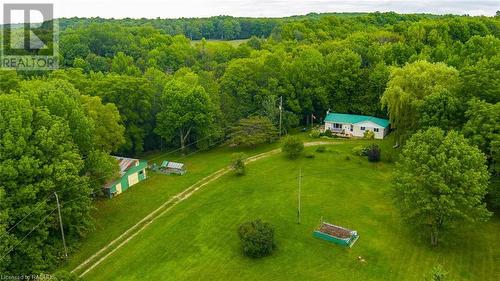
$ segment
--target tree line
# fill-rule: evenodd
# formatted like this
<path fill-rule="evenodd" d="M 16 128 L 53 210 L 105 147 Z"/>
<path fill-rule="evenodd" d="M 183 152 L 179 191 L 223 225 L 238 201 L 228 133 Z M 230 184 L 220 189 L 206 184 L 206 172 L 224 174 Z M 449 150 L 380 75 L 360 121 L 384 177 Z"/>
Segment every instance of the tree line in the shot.
<path fill-rule="evenodd" d="M 77 29 L 89 25 L 115 23 L 121 26 L 151 26 L 169 35 L 183 35 L 192 40 L 211 39 L 224 40 L 247 39 L 253 36 L 261 38 L 269 37 L 274 30 L 278 27 L 293 21 L 306 22 L 312 20 L 317 21 L 324 17 L 331 17 L 333 16 L 347 20 L 351 23 L 365 22 L 380 26 L 408 20 L 415 21 L 425 18 L 434 18 L 439 16 L 424 14 L 420 14 L 402 15 L 394 13 L 380 13 L 375 13 L 312 13 L 301 16 L 294 16 L 282 18 L 257 18 L 222 16 L 217 16 L 205 18 L 195 18 L 161 19 L 163 18 L 149 19 L 144 18 L 138 19 L 129 18 L 121 19 L 87 18 L 65 18 L 59 19 L 59 23 L 61 30 L 72 29 Z M 348 18 L 356 18 L 351 20 Z"/>

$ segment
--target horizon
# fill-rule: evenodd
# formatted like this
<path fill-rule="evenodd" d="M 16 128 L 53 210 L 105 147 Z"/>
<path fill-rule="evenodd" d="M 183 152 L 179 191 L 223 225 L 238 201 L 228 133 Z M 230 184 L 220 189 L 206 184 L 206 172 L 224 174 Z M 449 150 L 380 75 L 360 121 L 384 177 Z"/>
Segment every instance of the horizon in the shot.
<path fill-rule="evenodd" d="M 233 1 L 227 0 L 175 0 L 167 2 L 162 2 L 158 0 L 149 0 L 141 1 L 127 0 L 117 4 L 112 1 L 96 1 L 69 0 L 41 1 L 37 0 L 27 1 L 12 0 L 8 3 L 54 3 L 54 17 L 59 19 L 64 18 L 97 18 L 121 20 L 126 18 L 137 19 L 157 19 L 204 18 L 220 16 L 255 18 L 281 18 L 306 15 L 312 13 L 322 14 L 327 13 L 371 13 L 378 12 L 382 13 L 393 12 L 400 14 L 418 14 L 474 16 L 494 16 L 496 11 L 500 10 L 500 1 L 486 0 L 477 1 L 465 0 L 456 1 L 450 0 L 443 0 L 437 1 L 425 0 L 417 3 L 400 0 L 388 1 L 363 0 L 359 1 L 299 0 L 288 1 L 280 0 L 237 0 Z M 13 15 L 13 24 L 23 23 L 24 19 L 18 15 Z M 41 16 L 38 20 L 35 14 L 31 22 L 42 22 Z M 3 14 L 0 12 L 0 19 L 3 23 Z"/>

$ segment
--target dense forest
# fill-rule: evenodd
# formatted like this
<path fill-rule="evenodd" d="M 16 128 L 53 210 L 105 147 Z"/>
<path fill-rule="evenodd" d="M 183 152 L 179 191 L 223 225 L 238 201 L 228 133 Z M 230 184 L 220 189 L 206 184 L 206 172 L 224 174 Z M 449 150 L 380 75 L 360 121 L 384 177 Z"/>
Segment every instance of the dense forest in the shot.
<path fill-rule="evenodd" d="M 234 125 L 243 118 L 256 115 L 264 117 L 276 125 L 278 100 L 283 97 L 283 124 L 285 129 L 310 126 L 314 115 L 319 122 L 327 110 L 390 118 L 400 146 L 417 130 L 433 127 L 460 132 L 485 153 L 491 177 L 487 206 L 492 209 L 499 206 L 500 106 L 500 17 L 401 15 L 394 13 L 372 13 L 368 14 L 319 14 L 279 19 L 236 18 L 223 16 L 203 19 L 60 19 L 60 69 L 50 72 L 0 71 L 0 265 L 0 271 L 14 274 L 52 270 L 63 258 L 57 218 L 54 213 L 54 191 L 60 196 L 68 245 L 73 248 L 94 227 L 90 214 L 93 198 L 99 196 L 100 187 L 117 172 L 109 155 L 137 156 L 148 151 L 182 147 L 186 150 L 207 149 L 225 139 Z M 221 40 L 248 39 L 236 44 Z"/>

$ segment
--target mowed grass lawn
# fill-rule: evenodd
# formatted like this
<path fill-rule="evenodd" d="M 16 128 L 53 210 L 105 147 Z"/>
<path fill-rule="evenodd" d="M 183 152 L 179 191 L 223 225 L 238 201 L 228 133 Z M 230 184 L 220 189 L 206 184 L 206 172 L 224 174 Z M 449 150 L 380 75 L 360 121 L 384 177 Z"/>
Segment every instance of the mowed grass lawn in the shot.
<path fill-rule="evenodd" d="M 440 262 L 455 280 L 500 280 L 499 270 L 500 242 L 499 236 L 500 222 L 497 218 L 489 222 L 461 228 L 454 239 L 449 238 L 438 248 L 429 247 L 427 240 L 417 238 L 403 225 L 392 203 L 390 193 L 390 178 L 393 165 L 386 163 L 369 163 L 365 159 L 351 155 L 351 148 L 363 141 L 349 141 L 342 144 L 328 145 L 330 152 L 316 153 L 314 146 L 306 149 L 317 156 L 313 159 L 303 158 L 291 161 L 278 154 L 247 165 L 247 174 L 241 177 L 227 175 L 208 185 L 161 217 L 123 247 L 114 253 L 84 277 L 86 281 L 103 280 L 422 280 L 423 274 Z M 256 260 L 244 257 L 241 252 L 237 229 L 240 224 L 260 217 L 276 227 L 276 250 L 272 256 Z M 312 232 L 322 219 L 357 230 L 361 237 L 351 250 L 312 237 Z M 301 224 L 296 223 L 298 170 L 302 168 L 302 207 Z M 357 256 L 363 257 L 367 263 L 359 262 Z"/>
<path fill-rule="evenodd" d="M 230 40 L 226 40 L 208 39 L 210 40 L 205 40 L 209 43 L 226 43 L 232 45 L 233 47 L 237 47 L 242 44 L 248 41 L 248 39 L 240 39 Z M 203 40 L 191 40 L 191 45 L 195 45 L 201 42 Z"/>
<path fill-rule="evenodd" d="M 226 147 L 220 147 L 209 151 L 194 153 L 189 153 L 185 156 L 174 153 L 156 153 L 143 157 L 151 163 L 160 164 L 163 160 L 178 161 L 185 163 L 188 170 L 187 174 L 183 176 L 170 175 L 169 176 L 147 171 L 148 179 L 133 186 L 112 200 L 104 199 L 97 202 L 93 214 L 95 221 L 95 228 L 82 242 L 79 248 L 71 255 L 67 263 L 62 266 L 70 271 L 135 224 L 170 198 L 201 179 L 218 170 L 227 166 L 230 161 L 232 153 L 239 151 L 245 152 L 249 155 L 257 154 L 278 147 L 280 144 L 263 145 L 254 149 L 238 150 Z"/>

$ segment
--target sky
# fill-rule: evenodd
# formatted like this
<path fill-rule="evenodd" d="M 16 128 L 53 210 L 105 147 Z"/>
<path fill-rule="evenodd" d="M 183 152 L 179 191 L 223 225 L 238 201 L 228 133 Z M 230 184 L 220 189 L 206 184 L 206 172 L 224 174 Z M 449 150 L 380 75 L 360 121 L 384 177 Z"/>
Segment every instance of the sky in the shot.
<path fill-rule="evenodd" d="M 88 17 L 121 18 L 129 17 L 134 18 L 154 18 L 205 17 L 223 15 L 254 17 L 279 17 L 306 14 L 312 12 L 355 12 L 394 11 L 400 13 L 466 14 L 473 15 L 482 15 L 493 16 L 500 7 L 500 0 L 363 0 L 254 0 L 125 0 L 41 0 L 5 0 L 4 3 L 53 3 L 55 17 Z M 15 22 L 22 22 L 22 16 L 13 15 Z M 3 13 L 0 13 L 0 20 L 3 20 Z M 42 17 L 34 13 L 33 17 Z"/>

